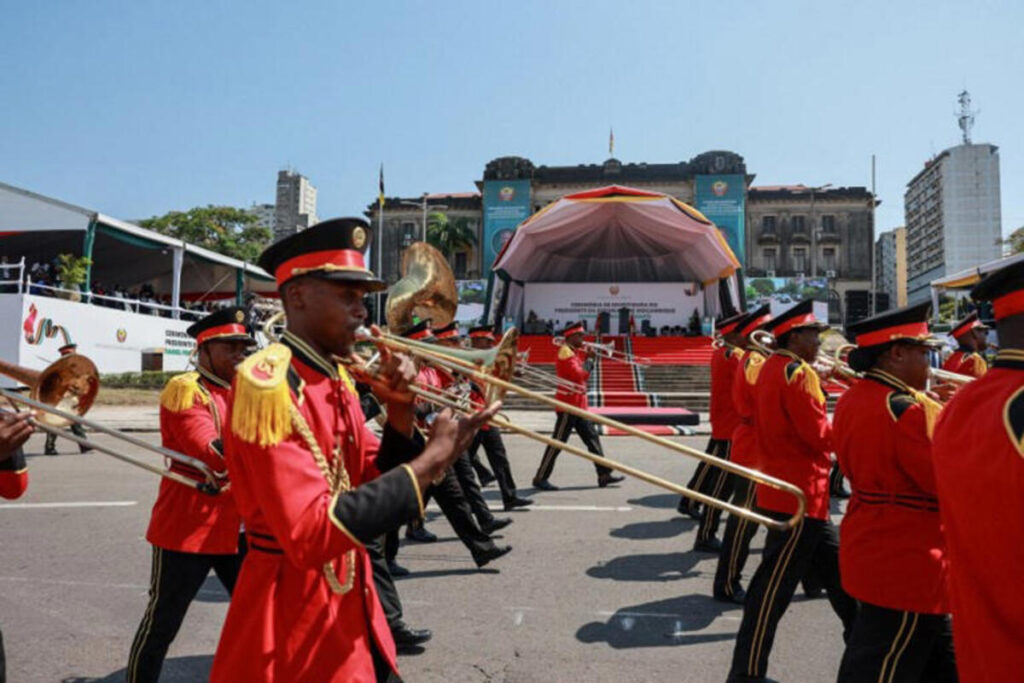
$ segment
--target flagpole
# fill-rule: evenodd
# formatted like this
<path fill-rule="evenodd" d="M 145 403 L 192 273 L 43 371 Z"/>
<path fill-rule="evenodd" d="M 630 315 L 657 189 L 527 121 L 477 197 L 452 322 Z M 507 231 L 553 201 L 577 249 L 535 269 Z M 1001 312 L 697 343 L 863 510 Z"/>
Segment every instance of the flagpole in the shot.
<path fill-rule="evenodd" d="M 377 273 L 379 278 L 384 280 L 383 267 L 384 234 L 383 231 L 383 218 L 385 199 L 383 185 L 383 165 L 381 164 L 379 177 L 378 228 L 377 261 Z M 383 290 L 377 292 L 376 316 L 378 325 L 383 325 L 384 317 L 382 309 Z"/>

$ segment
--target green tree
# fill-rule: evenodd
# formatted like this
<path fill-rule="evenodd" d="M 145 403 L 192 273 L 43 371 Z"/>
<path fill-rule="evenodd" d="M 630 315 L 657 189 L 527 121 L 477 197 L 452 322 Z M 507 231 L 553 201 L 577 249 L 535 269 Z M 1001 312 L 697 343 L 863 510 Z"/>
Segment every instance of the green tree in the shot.
<path fill-rule="evenodd" d="M 270 241 L 273 233 L 267 228 L 256 224 L 257 218 L 243 209 L 231 207 L 210 205 L 205 207 L 196 207 L 184 212 L 172 211 L 162 216 L 150 218 L 139 222 L 143 227 L 231 257 L 253 262 Z"/>
<path fill-rule="evenodd" d="M 1005 239 L 1000 239 L 999 244 L 1009 244 L 1011 254 L 1024 253 L 1024 225 L 1015 230 Z"/>
<path fill-rule="evenodd" d="M 428 215 L 426 236 L 427 242 L 442 252 L 445 256 L 450 258 L 453 254 L 461 249 L 471 247 L 477 243 L 475 232 L 469 225 L 468 219 L 460 218 L 453 221 L 449 219 L 446 213 L 440 212 L 435 212 Z"/>
<path fill-rule="evenodd" d="M 770 295 L 775 292 L 775 287 L 774 283 L 771 279 L 761 278 L 750 280 L 750 286 L 756 290 L 760 295 L 765 296 Z"/>

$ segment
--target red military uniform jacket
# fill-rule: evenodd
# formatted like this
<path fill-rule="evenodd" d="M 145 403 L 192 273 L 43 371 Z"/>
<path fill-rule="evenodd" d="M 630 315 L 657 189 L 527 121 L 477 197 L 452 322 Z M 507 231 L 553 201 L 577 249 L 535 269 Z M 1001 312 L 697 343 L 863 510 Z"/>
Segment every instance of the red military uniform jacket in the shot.
<path fill-rule="evenodd" d="M 852 497 L 841 526 L 840 572 L 844 589 L 858 600 L 895 610 L 932 614 L 947 614 L 945 544 L 942 533 L 935 484 L 929 426 L 942 406 L 914 391 L 889 374 L 871 370 L 839 399 L 834 418 L 833 439 L 839 464 L 851 485 Z"/>
<path fill-rule="evenodd" d="M 181 552 L 209 554 L 233 554 L 237 552 L 241 519 L 229 489 L 217 495 L 208 495 L 163 477 L 145 538 L 152 544 L 163 549 Z M 222 420 L 226 413 L 229 388 L 217 378 L 204 371 L 181 374 L 171 379 L 161 395 L 160 423 L 163 446 L 202 461 L 216 472 L 226 472 L 226 464 L 220 450 Z M 201 472 L 185 464 L 173 460 L 170 469 L 196 481 L 205 481 Z"/>
<path fill-rule="evenodd" d="M 949 560 L 949 583 L 957 664 L 961 680 L 982 683 L 1020 680 L 1024 665 L 1024 593 L 1020 591 L 1021 573 L 1024 566 L 1024 350 L 1002 350 L 985 376 L 962 387 L 943 410 L 934 434 L 934 467 Z"/>
<path fill-rule="evenodd" d="M 829 474 L 831 467 L 831 427 L 827 416 L 825 399 L 818 376 L 811 366 L 790 352 L 782 350 L 774 353 L 766 360 L 757 379 L 755 428 L 758 442 L 761 447 L 761 468 L 765 473 L 789 482 L 802 489 L 807 499 L 807 516 L 825 521 L 829 514 Z M 789 514 L 796 513 L 797 503 L 793 496 L 769 487 L 757 485 L 757 504 L 768 510 Z"/>
<path fill-rule="evenodd" d="M 960 374 L 976 377 L 982 377 L 987 371 L 989 366 L 982 355 L 968 349 L 957 349 L 943 364 L 942 369 Z"/>
<path fill-rule="evenodd" d="M 585 361 L 586 352 L 582 349 L 576 351 L 566 344 L 559 348 L 556 364 L 556 373 L 557 377 L 579 384 L 582 391 L 574 392 L 561 388 L 556 388 L 555 399 L 583 409 L 588 409 L 588 403 L 586 391 L 586 386 L 590 373 Z"/>
<path fill-rule="evenodd" d="M 405 464 L 380 477 L 375 462 L 379 450 L 390 448 L 400 460 L 409 460 L 422 449 L 422 440 L 408 440 L 386 426 L 383 446 L 366 427 L 356 390 L 342 367 L 323 358 L 301 340 L 285 332 L 282 344 L 274 344 L 243 361 L 235 380 L 224 442 L 233 489 L 250 540 L 249 550 L 235 588 L 211 672 L 212 682 L 250 681 L 352 683 L 376 681 L 372 649 L 376 649 L 395 671 L 395 647 L 375 590 L 365 543 L 422 514 L 422 498 L 412 470 Z"/>
<path fill-rule="evenodd" d="M 0 462 L 0 497 L 7 499 L 19 498 L 25 491 L 28 485 L 28 471 L 23 451 L 19 448 L 5 461 Z"/>
<path fill-rule="evenodd" d="M 732 399 L 737 415 L 737 421 L 731 437 L 731 459 L 735 464 L 758 469 L 760 459 L 754 423 L 756 408 L 755 388 L 758 377 L 766 358 L 759 352 L 752 350 L 744 354 L 743 359 L 733 378 Z"/>
<path fill-rule="evenodd" d="M 734 378 L 743 361 L 744 351 L 726 344 L 714 350 L 711 362 L 711 380 L 710 417 L 713 439 L 730 440 L 739 421 L 739 417 L 734 402 L 732 389 Z"/>

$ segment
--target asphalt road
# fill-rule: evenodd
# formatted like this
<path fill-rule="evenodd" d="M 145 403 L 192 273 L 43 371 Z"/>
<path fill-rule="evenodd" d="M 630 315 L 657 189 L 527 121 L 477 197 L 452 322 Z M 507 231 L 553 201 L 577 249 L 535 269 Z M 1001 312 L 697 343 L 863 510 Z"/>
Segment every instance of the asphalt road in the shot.
<path fill-rule="evenodd" d="M 427 526 L 441 537 L 439 543 L 404 545 L 398 559 L 414 573 L 398 583 L 409 625 L 433 629 L 435 636 L 421 653 L 400 657 L 400 669 L 409 682 L 724 681 L 742 611 L 709 599 L 716 558 L 692 552 L 695 523 L 675 513 L 676 496 L 636 480 L 599 490 L 591 464 L 563 453 L 551 479 L 563 490 L 535 494 L 535 508 L 512 514 L 516 522 L 501 532 L 514 551 L 481 572 L 475 569 L 470 556 L 435 509 Z M 121 681 L 131 641 L 146 604 L 150 556 L 144 535 L 157 485 L 155 476 L 100 454 L 41 457 L 42 437 L 29 441 L 30 490 L 20 501 L 0 504 L 0 614 L 11 681 Z M 841 629 L 826 600 L 796 599 L 780 626 L 769 674 L 780 681 L 834 681 L 842 651 Z M 207 678 L 228 598 L 212 575 L 189 613 L 165 665 L 163 681 L 195 681 Z M 685 484 L 696 462 L 628 437 L 603 438 L 607 454 L 623 462 Z M 521 437 L 505 436 L 517 481 L 525 494 L 543 447 Z M 745 578 L 755 569 L 765 533 L 756 535 Z M 703 449 L 705 437 L 679 440 Z M 485 491 L 492 503 L 500 498 L 493 487 Z M 65 441 L 61 447 L 70 454 L 73 445 Z"/>

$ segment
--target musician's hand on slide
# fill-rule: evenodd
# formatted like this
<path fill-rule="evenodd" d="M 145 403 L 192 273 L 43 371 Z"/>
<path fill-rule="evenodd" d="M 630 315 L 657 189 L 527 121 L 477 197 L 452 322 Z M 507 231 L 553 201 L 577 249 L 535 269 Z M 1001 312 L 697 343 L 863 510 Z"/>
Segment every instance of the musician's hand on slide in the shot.
<path fill-rule="evenodd" d="M 34 415 L 30 412 L 12 413 L 3 411 L 0 415 L 0 461 L 6 461 L 16 450 L 20 448 L 34 431 L 34 427 L 29 421 Z"/>

